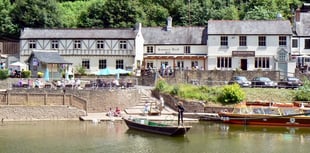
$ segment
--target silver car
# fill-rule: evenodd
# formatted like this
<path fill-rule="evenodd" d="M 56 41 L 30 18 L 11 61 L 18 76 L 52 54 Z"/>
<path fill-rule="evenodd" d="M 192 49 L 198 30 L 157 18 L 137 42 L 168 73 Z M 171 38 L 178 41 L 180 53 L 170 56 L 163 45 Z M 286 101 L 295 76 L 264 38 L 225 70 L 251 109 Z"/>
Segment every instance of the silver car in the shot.
<path fill-rule="evenodd" d="M 244 76 L 235 76 L 233 77 L 232 77 L 230 81 L 229 80 L 228 84 L 232 84 L 236 83 L 240 85 L 242 87 L 250 87 L 251 86 L 251 82 L 247 80 L 248 79 Z"/>

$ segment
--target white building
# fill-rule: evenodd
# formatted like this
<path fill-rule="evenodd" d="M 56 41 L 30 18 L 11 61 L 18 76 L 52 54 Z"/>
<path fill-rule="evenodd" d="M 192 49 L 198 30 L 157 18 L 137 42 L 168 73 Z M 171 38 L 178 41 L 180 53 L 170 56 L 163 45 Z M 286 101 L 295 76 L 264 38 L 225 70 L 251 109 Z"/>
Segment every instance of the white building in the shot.
<path fill-rule="evenodd" d="M 292 53 L 293 59 L 295 59 L 297 63 L 297 67 L 302 69 L 310 66 L 310 3 L 305 3 L 301 8 L 297 9 L 295 13 L 293 27 L 292 46 Z M 304 70 L 308 71 L 310 70 L 306 69 Z"/>
<path fill-rule="evenodd" d="M 191 68 L 200 69 L 206 69 L 207 63 L 206 64 L 207 54 L 207 31 L 206 27 L 172 27 L 172 18 L 168 17 L 166 27 L 143 27 L 142 32 L 144 40 L 144 68 L 155 68 L 160 69 L 168 67 L 174 69 L 193 69 Z"/>
<path fill-rule="evenodd" d="M 99 69 L 103 69 L 107 67 L 113 70 L 119 68 L 130 70 L 137 68 L 138 64 L 143 60 L 143 52 L 142 47 L 137 48 L 141 42 L 142 36 L 140 31 L 132 29 L 40 29 L 26 28 L 21 32 L 20 41 L 20 61 L 26 61 L 31 54 L 33 50 L 37 50 L 50 51 L 48 50 L 56 51 L 67 61 L 73 63 L 71 70 L 78 66 L 83 66 L 89 74 L 96 74 Z"/>
<path fill-rule="evenodd" d="M 210 20 L 208 23 L 208 70 L 235 70 L 237 69 L 251 71 L 260 69 L 264 71 L 273 70 L 279 70 L 284 77 L 294 71 L 295 67 L 292 68 L 291 64 L 289 63 L 291 48 L 290 42 L 292 33 L 291 29 L 291 25 L 289 21 L 279 20 L 268 21 L 262 20 L 247 20 L 243 21 L 231 20 Z"/>

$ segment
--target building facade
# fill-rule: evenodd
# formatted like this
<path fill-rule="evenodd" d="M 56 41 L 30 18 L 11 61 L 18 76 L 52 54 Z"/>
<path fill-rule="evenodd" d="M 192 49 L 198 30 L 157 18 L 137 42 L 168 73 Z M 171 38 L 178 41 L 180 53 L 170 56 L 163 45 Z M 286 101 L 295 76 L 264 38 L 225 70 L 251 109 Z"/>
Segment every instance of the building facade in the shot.
<path fill-rule="evenodd" d="M 167 20 L 167 27 L 146 27 L 142 28 L 142 32 L 144 40 L 144 44 L 143 48 L 144 52 L 144 60 L 143 64 L 145 69 L 154 68 L 159 70 L 168 69 L 201 69 L 205 70 L 207 66 L 206 59 L 207 61 L 207 31 L 206 27 L 172 27 L 172 19 L 170 16 Z"/>
<path fill-rule="evenodd" d="M 291 44 L 291 38 L 292 34 L 290 22 L 281 20 L 268 21 L 246 20 L 248 21 L 225 20 L 210 20 L 208 23 L 208 70 L 241 70 L 248 71 L 261 70 L 263 71 L 276 70 L 280 71 L 281 75 L 285 76 L 295 71 L 290 64 Z"/>
<path fill-rule="evenodd" d="M 136 68 L 138 62 L 143 60 L 138 57 L 140 51 L 136 48 L 136 41 L 139 40 L 139 31 L 135 31 L 134 29 L 38 29 L 26 28 L 21 32 L 20 43 L 20 60 L 25 62 L 34 50 L 40 51 L 41 50 L 53 50 L 58 52 L 64 60 L 72 63 L 72 66 L 69 71 L 74 71 L 75 67 L 81 66 L 85 68 L 88 74 L 96 74 L 100 69 L 109 68 L 113 70 L 119 68 L 129 70 Z"/>

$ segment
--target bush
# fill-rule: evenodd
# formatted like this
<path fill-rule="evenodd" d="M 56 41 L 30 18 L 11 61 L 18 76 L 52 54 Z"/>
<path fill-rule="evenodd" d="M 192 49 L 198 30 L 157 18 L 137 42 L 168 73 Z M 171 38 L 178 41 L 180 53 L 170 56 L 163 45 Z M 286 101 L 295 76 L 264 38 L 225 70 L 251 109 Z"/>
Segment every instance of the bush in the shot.
<path fill-rule="evenodd" d="M 8 78 L 9 74 L 8 75 L 8 70 L 6 69 L 0 69 L 0 80 L 4 80 Z"/>
<path fill-rule="evenodd" d="M 222 89 L 222 90 L 219 95 L 217 99 L 218 99 L 218 101 L 224 105 L 235 104 L 240 102 L 244 100 L 245 96 L 245 94 L 244 92 L 238 84 L 235 84 L 231 85 L 225 85 Z"/>
<path fill-rule="evenodd" d="M 294 100 L 299 101 L 310 101 L 310 82 L 309 80 L 305 80 L 303 86 L 299 87 L 294 94 Z"/>
<path fill-rule="evenodd" d="M 31 71 L 27 71 L 29 70 L 26 71 L 22 71 L 21 74 L 22 78 L 30 78 L 31 74 Z"/>
<path fill-rule="evenodd" d="M 37 76 L 38 78 L 42 78 L 44 75 L 44 73 L 42 72 L 37 72 Z"/>

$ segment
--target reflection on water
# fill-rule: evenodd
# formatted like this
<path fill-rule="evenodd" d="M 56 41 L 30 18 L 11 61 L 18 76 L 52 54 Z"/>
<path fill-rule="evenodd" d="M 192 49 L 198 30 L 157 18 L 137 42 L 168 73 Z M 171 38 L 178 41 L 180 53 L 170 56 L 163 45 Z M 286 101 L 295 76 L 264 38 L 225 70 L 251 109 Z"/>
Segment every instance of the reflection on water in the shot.
<path fill-rule="evenodd" d="M 171 153 L 185 153 L 189 152 L 194 153 L 279 153 L 292 153 L 290 152 L 302 153 L 310 151 L 310 128 L 265 127 L 261 126 L 252 126 L 232 125 L 210 122 L 192 123 L 193 128 L 184 136 L 178 137 L 171 137 L 142 132 L 128 129 L 124 122 L 120 121 L 112 122 L 111 121 L 95 124 L 91 122 L 73 121 L 40 121 L 36 122 L 5 122 L 0 125 L 0 152 L 3 153 L 81 153 L 140 153 L 156 153 L 160 152 Z"/>

